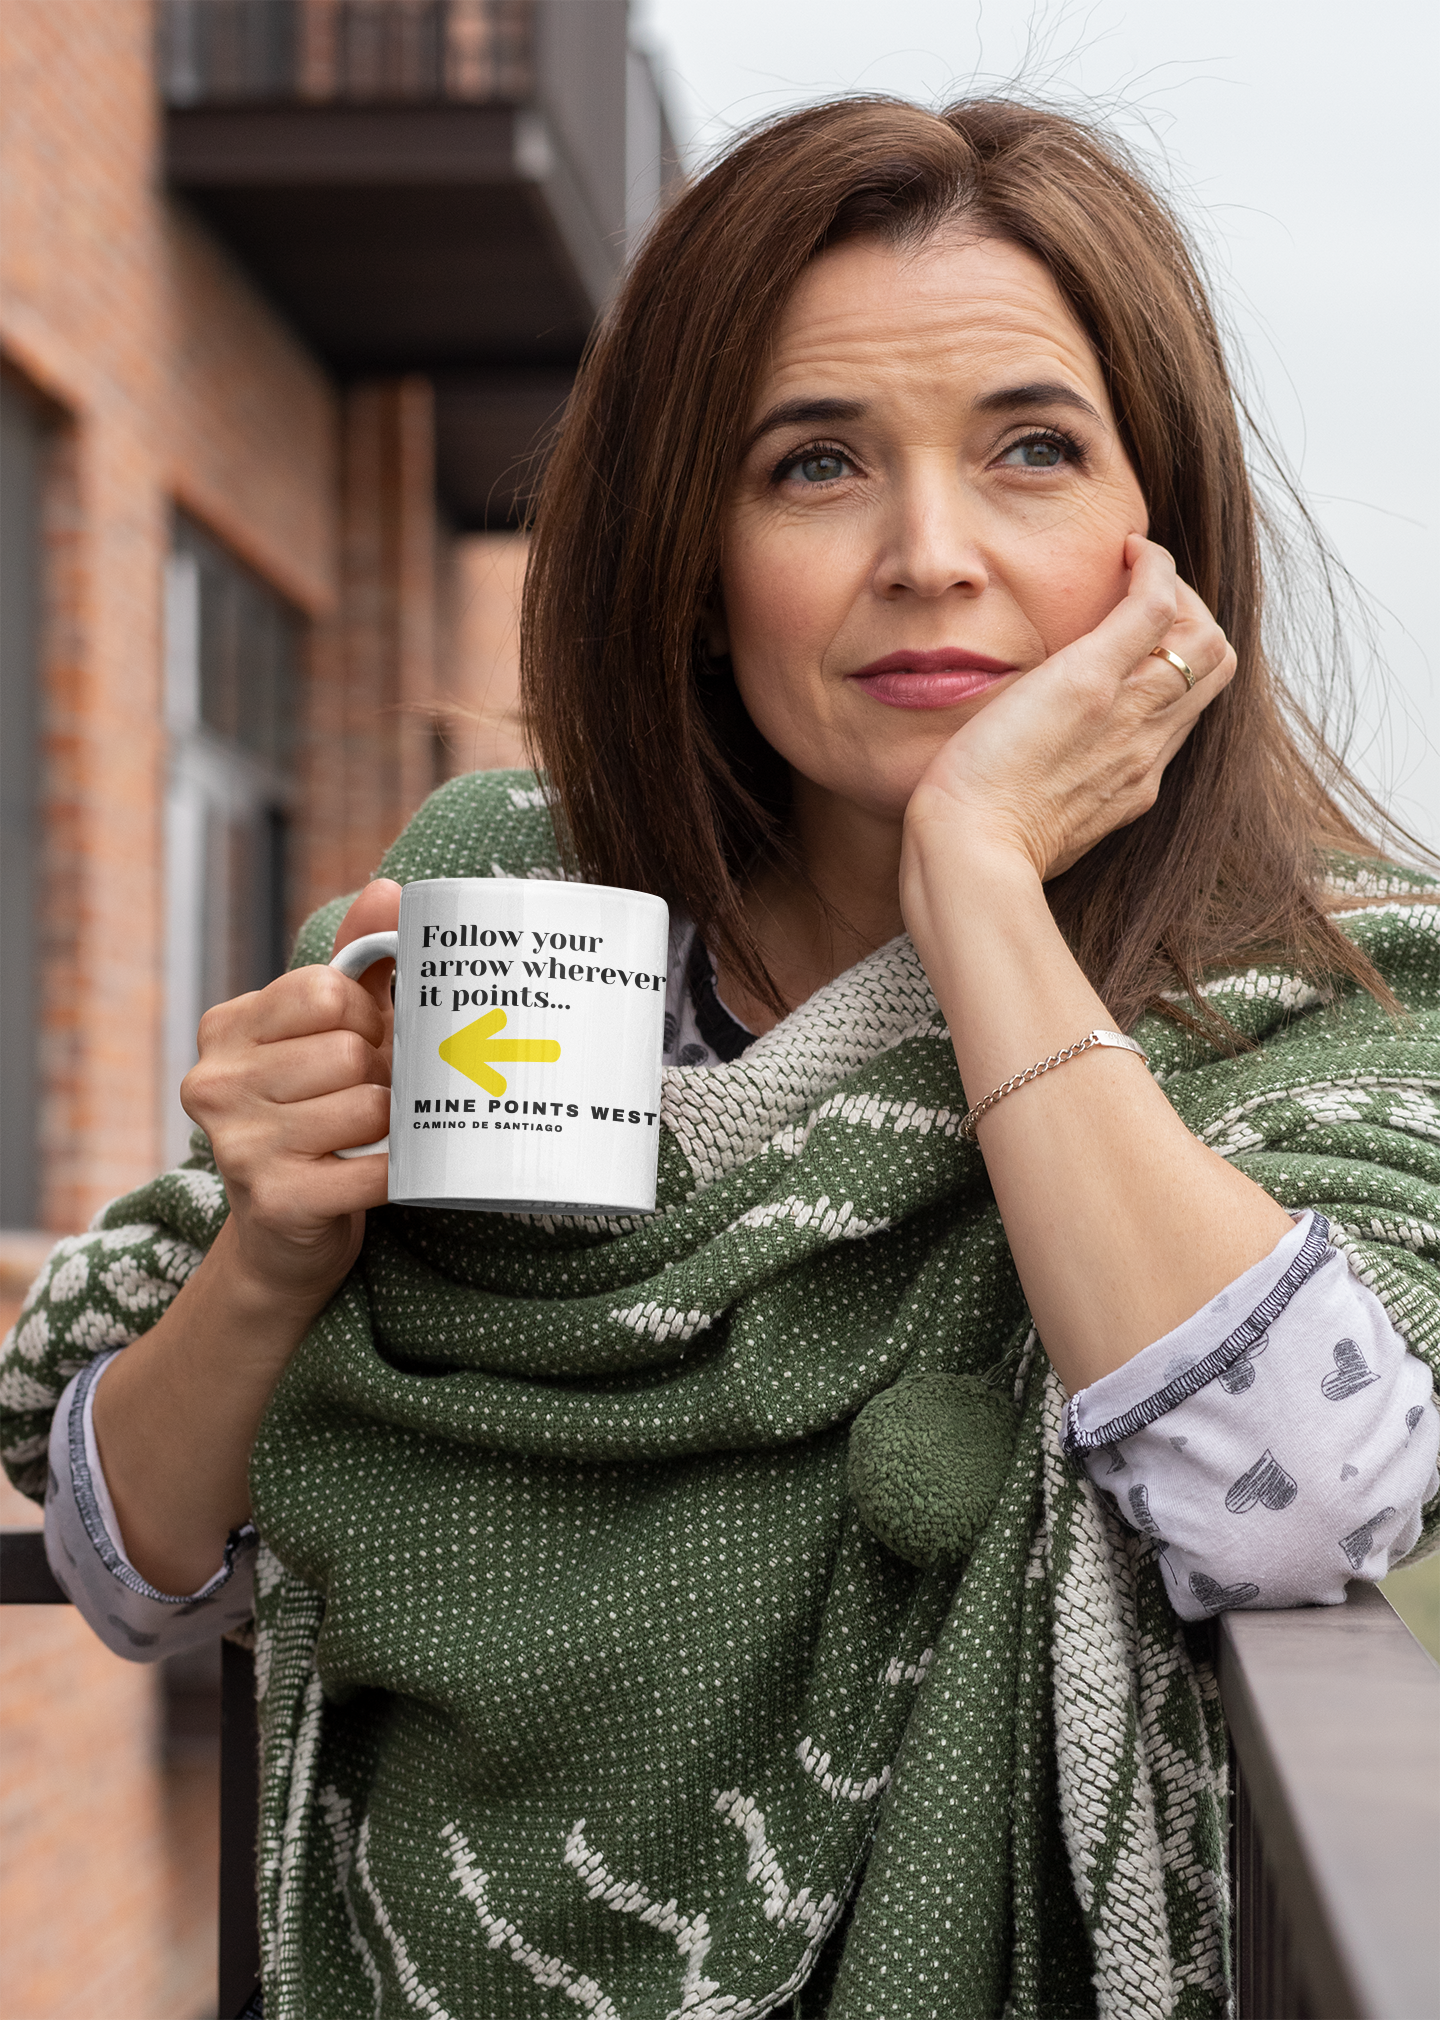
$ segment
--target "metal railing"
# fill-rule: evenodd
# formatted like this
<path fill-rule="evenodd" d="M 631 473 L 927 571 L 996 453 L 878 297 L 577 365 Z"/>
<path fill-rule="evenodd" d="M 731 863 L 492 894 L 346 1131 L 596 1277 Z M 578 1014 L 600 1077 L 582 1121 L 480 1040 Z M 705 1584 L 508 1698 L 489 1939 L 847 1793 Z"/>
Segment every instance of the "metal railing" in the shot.
<path fill-rule="evenodd" d="M 158 19 L 158 76 L 167 105 L 283 103 L 525 102 L 535 90 L 535 28 L 533 0 L 163 0 Z"/>
<path fill-rule="evenodd" d="M 1216 1626 L 1219 1682 L 1233 1750 L 1231 1853 L 1237 2020 L 1434 2020 L 1440 2013 L 1440 1965 L 1435 1938 L 1440 1906 L 1440 1671 L 1374 1586 L 1356 1585 L 1344 1607 L 1223 1615 Z M 225 2020 L 244 2014 L 258 1980 L 255 1856 L 258 1815 L 253 1661 L 245 1649 L 223 1644 L 220 1791 L 219 2015 Z M 40 1530 L 0 1530 L 0 1603 L 67 1603 L 46 1562 Z"/>

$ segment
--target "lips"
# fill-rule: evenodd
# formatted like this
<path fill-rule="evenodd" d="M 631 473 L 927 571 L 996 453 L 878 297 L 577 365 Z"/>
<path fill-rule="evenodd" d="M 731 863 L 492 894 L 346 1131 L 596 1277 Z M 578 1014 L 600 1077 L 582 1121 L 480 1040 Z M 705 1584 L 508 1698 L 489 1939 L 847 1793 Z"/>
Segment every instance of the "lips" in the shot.
<path fill-rule="evenodd" d="M 890 706 L 914 709 L 944 709 L 986 692 L 1002 679 L 1018 670 L 1014 665 L 961 649 L 940 648 L 927 650 L 897 651 L 871 663 L 849 677 L 875 700 Z"/>

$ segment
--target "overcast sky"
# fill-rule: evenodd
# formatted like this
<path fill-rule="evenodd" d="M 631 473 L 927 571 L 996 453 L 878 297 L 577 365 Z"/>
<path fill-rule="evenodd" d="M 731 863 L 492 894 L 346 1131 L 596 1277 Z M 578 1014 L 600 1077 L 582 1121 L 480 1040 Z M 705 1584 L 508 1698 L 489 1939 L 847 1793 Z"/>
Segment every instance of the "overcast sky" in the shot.
<path fill-rule="evenodd" d="M 1440 626 L 1430 612 L 1440 584 L 1434 398 L 1440 305 L 1435 86 L 1440 67 L 1440 7 L 1432 0 L 1205 0 L 1098 0 L 1083 6 L 1056 0 L 631 0 L 636 35 L 657 57 L 669 106 L 694 161 L 749 121 L 807 100 L 847 91 L 886 91 L 929 104 L 1013 79 L 1057 102 L 1084 101 L 1145 150 L 1195 229 L 1240 354 L 1241 373 L 1337 552 L 1367 593 L 1378 630 L 1381 663 L 1363 682 L 1351 760 L 1411 828 L 1440 849 Z"/>

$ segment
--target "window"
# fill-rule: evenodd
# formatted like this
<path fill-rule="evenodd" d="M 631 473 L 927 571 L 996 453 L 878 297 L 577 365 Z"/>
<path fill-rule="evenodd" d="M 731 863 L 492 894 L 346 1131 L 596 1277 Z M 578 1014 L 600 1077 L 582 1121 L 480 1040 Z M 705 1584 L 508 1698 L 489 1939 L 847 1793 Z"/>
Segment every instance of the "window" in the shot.
<path fill-rule="evenodd" d="M 41 515 L 48 427 L 39 409 L 20 385 L 0 376 L 0 835 L 0 1095 L 0 1227 L 19 1229 L 35 1227 L 38 1215 L 39 1022 L 37 881 L 39 872 L 42 572 Z"/>
<path fill-rule="evenodd" d="M 166 700 L 171 749 L 167 812 L 167 935 L 166 1154 L 173 1163 L 186 1154 L 190 1124 L 178 1102 L 179 1083 L 196 1057 L 196 1029 L 206 1008 L 264 985 L 284 969 L 286 958 L 286 839 L 291 801 L 299 658 L 298 621 L 286 604 L 190 520 L 177 514 L 166 583 Z"/>

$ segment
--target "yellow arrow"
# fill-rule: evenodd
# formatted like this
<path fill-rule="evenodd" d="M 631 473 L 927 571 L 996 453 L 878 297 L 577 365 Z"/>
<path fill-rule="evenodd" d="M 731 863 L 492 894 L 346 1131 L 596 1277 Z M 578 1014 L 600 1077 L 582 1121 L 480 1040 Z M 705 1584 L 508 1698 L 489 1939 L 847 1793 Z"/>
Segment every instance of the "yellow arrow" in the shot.
<path fill-rule="evenodd" d="M 495 1009 L 449 1037 L 438 1046 L 439 1057 L 495 1097 L 504 1095 L 507 1082 L 487 1061 L 554 1063 L 562 1055 L 559 1041 L 502 1039 L 493 1036 L 505 1027 L 507 1020 L 504 1010 Z"/>

